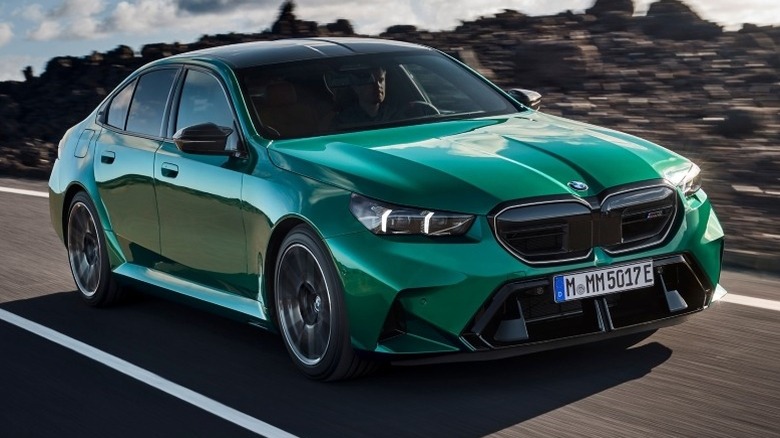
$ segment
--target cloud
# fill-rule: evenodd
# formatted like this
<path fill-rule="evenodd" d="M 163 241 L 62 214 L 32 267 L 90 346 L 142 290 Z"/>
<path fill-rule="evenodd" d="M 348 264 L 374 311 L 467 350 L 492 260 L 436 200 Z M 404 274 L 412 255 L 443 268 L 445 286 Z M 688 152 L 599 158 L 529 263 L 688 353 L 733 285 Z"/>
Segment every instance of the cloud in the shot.
<path fill-rule="evenodd" d="M 276 0 L 189 0 L 176 0 L 176 6 L 181 11 L 193 14 L 197 14 L 232 11 L 240 7 L 242 8 L 249 5 L 254 8 L 259 7 L 269 7 L 281 4 Z"/>
<path fill-rule="evenodd" d="M 351 0 L 321 1 L 317 0 L 301 1 L 296 2 L 297 7 L 294 12 L 297 18 L 302 20 L 315 21 L 321 24 L 333 22 L 337 19 L 342 18 L 349 20 L 353 25 L 358 33 L 379 33 L 391 25 L 396 24 L 402 24 L 421 25 L 414 15 L 409 0 L 401 0 L 392 3 L 392 13 L 380 13 L 382 9 L 375 0 L 367 0 L 359 1 Z M 278 8 L 273 11 L 272 21 L 276 19 L 279 12 Z"/>
<path fill-rule="evenodd" d="M 130 32 L 146 31 L 158 27 L 167 26 L 173 28 L 180 27 L 181 23 L 176 20 L 177 16 L 177 6 L 172 0 L 140 0 L 135 2 L 122 1 L 118 3 L 107 19 L 102 23 L 101 28 L 103 31 Z"/>
<path fill-rule="evenodd" d="M 39 22 L 45 19 L 45 13 L 42 5 L 36 3 L 27 5 L 21 8 L 16 9 L 12 14 L 14 16 L 18 16 L 32 22 Z"/>
<path fill-rule="evenodd" d="M 58 38 L 62 32 L 62 27 L 58 21 L 46 19 L 39 23 L 37 27 L 31 30 L 27 34 L 28 38 L 34 41 L 46 41 Z"/>
<path fill-rule="evenodd" d="M 11 24 L 9 23 L 0 23 L 0 47 L 6 45 L 14 36 Z"/>
<path fill-rule="evenodd" d="M 775 0 L 753 0 L 745 2 L 710 2 L 699 0 L 695 1 L 691 1 L 691 5 L 696 12 L 703 18 L 723 24 L 729 29 L 739 29 L 743 23 L 748 23 L 770 25 L 776 25 L 780 23 L 780 3 Z"/>
<path fill-rule="evenodd" d="M 258 32 L 270 26 L 278 14 L 278 7 L 269 7 L 267 3 L 281 4 L 281 0 L 128 0 L 119 2 L 99 27 L 100 31 L 128 33 L 149 32 L 169 35 L 188 31 L 206 34 L 233 32 Z"/>
<path fill-rule="evenodd" d="M 107 35 L 100 30 L 99 22 L 96 17 L 105 9 L 105 0 L 64 0 L 61 4 L 45 12 L 40 4 L 33 4 L 21 9 L 17 14 L 36 23 L 32 29 L 27 32 L 27 38 L 34 41 L 74 40 L 92 39 Z"/>
<path fill-rule="evenodd" d="M 73 39 L 77 40 L 84 39 L 93 39 L 102 37 L 108 34 L 102 30 L 100 24 L 96 19 L 89 17 L 81 17 L 73 20 L 65 30 L 63 37 L 66 39 Z"/>
<path fill-rule="evenodd" d="M 47 13 L 50 18 L 79 17 L 89 17 L 101 13 L 105 8 L 105 2 L 102 0 L 64 0 L 61 4 Z"/>
<path fill-rule="evenodd" d="M 27 38 L 34 41 L 71 40 L 83 40 L 99 38 L 108 35 L 100 29 L 100 25 L 95 19 L 88 17 L 82 17 L 62 23 L 54 20 L 45 20 L 36 27 L 27 33 Z"/>

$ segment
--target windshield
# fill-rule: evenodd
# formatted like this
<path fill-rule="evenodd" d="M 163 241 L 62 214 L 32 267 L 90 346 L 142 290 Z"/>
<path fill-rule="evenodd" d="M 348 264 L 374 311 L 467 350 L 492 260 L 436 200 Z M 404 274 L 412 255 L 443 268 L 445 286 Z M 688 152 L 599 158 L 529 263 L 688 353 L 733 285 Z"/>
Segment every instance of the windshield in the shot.
<path fill-rule="evenodd" d="M 365 55 L 297 62 L 244 69 L 238 72 L 253 120 L 259 132 L 270 138 L 291 138 L 323 135 L 341 132 L 376 129 L 382 127 L 415 124 L 447 119 L 501 115 L 517 112 L 518 108 L 483 80 L 457 63 L 436 52 Z"/>

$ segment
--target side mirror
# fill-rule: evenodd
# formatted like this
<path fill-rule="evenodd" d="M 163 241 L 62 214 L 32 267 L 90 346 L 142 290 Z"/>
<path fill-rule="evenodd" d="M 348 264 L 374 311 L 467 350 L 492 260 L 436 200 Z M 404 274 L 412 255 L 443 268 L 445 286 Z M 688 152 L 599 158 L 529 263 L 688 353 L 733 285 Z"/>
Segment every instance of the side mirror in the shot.
<path fill-rule="evenodd" d="M 226 150 L 227 142 L 227 138 L 233 133 L 233 129 L 219 126 L 213 123 L 204 123 L 186 127 L 181 129 L 174 134 L 173 139 L 174 143 L 182 152 L 195 154 L 216 155 L 231 155 L 236 151 Z"/>
<path fill-rule="evenodd" d="M 508 94 L 516 100 L 522 104 L 534 110 L 539 110 L 541 103 L 541 94 L 537 92 L 531 90 L 515 88 L 508 90 Z"/>

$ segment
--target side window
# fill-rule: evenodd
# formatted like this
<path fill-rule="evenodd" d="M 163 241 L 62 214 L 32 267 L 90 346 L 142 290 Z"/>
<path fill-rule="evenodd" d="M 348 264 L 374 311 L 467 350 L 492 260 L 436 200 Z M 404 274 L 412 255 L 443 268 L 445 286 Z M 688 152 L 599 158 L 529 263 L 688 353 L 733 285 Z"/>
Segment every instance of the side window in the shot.
<path fill-rule="evenodd" d="M 177 70 L 169 69 L 154 71 L 144 75 L 139 79 L 129 111 L 126 130 L 137 133 L 159 137 L 161 129 L 165 107 Z"/>
<path fill-rule="evenodd" d="M 198 124 L 211 122 L 219 126 L 235 129 L 233 113 L 229 102 L 219 82 L 214 76 L 195 70 L 189 70 L 186 76 L 181 95 L 175 127 L 176 131 L 186 127 Z"/>
<path fill-rule="evenodd" d="M 131 98 L 137 81 L 133 81 L 122 89 L 119 93 L 117 93 L 109 105 L 106 122 L 109 125 L 124 130 Z"/>

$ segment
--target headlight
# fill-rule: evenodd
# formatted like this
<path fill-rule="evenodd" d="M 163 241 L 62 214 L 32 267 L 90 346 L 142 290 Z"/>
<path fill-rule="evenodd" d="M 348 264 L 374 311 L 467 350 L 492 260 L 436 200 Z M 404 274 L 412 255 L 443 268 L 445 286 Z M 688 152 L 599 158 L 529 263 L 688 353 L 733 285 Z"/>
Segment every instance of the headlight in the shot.
<path fill-rule="evenodd" d="M 375 234 L 384 235 L 418 235 L 437 236 L 460 235 L 466 233 L 474 219 L 473 215 L 460 214 L 405 207 L 383 203 L 353 193 L 350 204 L 350 211 L 366 228 Z"/>
<path fill-rule="evenodd" d="M 670 170 L 665 173 L 665 178 L 674 185 L 681 189 L 685 196 L 691 196 L 701 188 L 701 180 L 700 169 L 696 164 L 690 163 L 690 165 L 680 168 Z"/>

